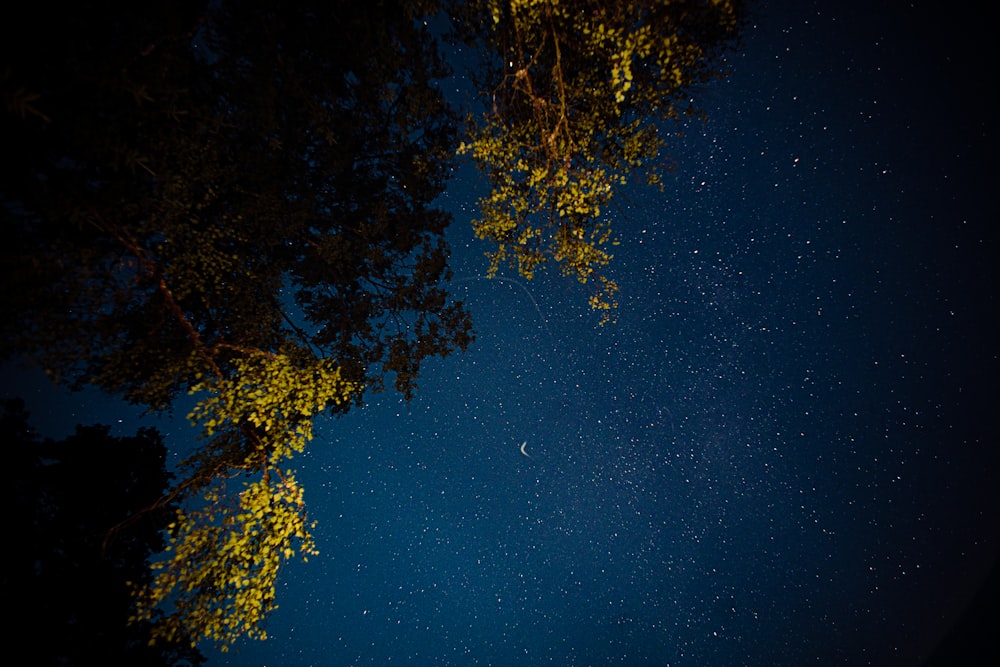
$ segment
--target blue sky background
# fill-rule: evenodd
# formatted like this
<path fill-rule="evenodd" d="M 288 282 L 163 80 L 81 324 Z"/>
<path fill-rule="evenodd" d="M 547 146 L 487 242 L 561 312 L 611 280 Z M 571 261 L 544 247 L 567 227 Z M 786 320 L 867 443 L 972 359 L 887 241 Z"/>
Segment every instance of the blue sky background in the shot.
<path fill-rule="evenodd" d="M 456 218 L 450 232 L 456 293 L 470 304 L 479 338 L 467 353 L 429 363 L 410 406 L 389 392 L 343 418 L 324 420 L 299 466 L 321 556 L 285 566 L 267 643 L 241 643 L 227 656 L 203 647 L 216 665 L 912 665 L 940 639 L 996 559 L 998 545 L 997 428 L 993 415 L 997 369 L 995 103 L 990 101 L 993 60 L 976 17 L 946 15 L 940 2 L 890 10 L 854 2 L 764 2 L 756 8 L 730 78 L 696 91 L 709 120 L 689 123 L 669 147 L 677 167 L 663 191 L 631 186 L 608 213 L 621 241 L 612 268 L 622 289 L 617 324 L 601 328 L 586 307 L 586 290 L 556 275 L 487 281 L 483 251 L 468 227 L 482 183 L 469 167 L 459 170 L 443 201 Z M 155 422 L 180 453 L 193 436 L 182 419 L 148 421 L 95 394 L 56 395 L 39 379 L 6 371 L 5 390 L 23 395 L 40 432 L 60 438 L 76 423 L 111 422 L 121 434 Z M 465 80 L 455 77 L 455 95 L 465 96 Z"/>

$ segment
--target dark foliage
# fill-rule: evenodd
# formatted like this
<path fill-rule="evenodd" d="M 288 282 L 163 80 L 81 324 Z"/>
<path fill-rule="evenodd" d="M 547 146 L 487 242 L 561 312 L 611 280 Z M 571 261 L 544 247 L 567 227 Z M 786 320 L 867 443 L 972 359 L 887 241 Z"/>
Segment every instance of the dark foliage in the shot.
<path fill-rule="evenodd" d="M 433 80 L 447 73 L 426 30 L 397 3 L 274 3 L 249 0 L 208 6 L 203 3 L 74 4 L 55 13 L 11 22 L 0 62 L 5 109 L 0 110 L 0 139 L 5 147 L 0 196 L 0 217 L 13 238 L 2 253 L 4 352 L 38 360 L 55 375 L 95 384 L 138 402 L 162 409 L 200 373 L 211 373 L 249 350 L 337 359 L 349 377 L 377 390 L 389 376 L 404 396 L 411 397 L 423 358 L 465 347 L 471 338 L 469 319 L 461 304 L 450 301 L 443 284 L 450 276 L 443 234 L 450 217 L 430 204 L 442 190 L 454 152 L 455 122 Z"/>
<path fill-rule="evenodd" d="M 11 458 L 12 479 L 3 486 L 3 506 L 8 509 L 8 534 L 16 536 L 17 548 L 8 549 L 7 564 L 0 576 L 4 599 L 11 610 L 7 636 L 37 639 L 21 646 L 31 665 L 200 665 L 203 656 L 187 642 L 149 646 L 150 623 L 126 625 L 133 605 L 127 582 L 141 583 L 149 578 L 148 558 L 163 548 L 162 530 L 172 515 L 170 506 L 136 515 L 138 511 L 155 503 L 165 491 L 170 477 L 165 468 L 165 449 L 156 430 L 142 430 L 133 437 L 111 437 L 107 426 L 78 427 L 75 434 L 62 441 L 42 440 L 32 432 L 21 400 L 7 400 L 0 421 L 0 437 Z M 129 524 L 110 534 L 111 529 L 127 520 Z"/>

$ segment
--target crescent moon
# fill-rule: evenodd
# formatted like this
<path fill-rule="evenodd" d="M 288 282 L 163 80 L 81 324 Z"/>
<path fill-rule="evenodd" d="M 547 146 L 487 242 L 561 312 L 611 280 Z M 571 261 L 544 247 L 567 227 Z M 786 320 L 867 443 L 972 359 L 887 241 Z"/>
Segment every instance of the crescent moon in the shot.
<path fill-rule="evenodd" d="M 520 445 L 520 450 L 521 454 L 527 457 L 531 457 L 526 452 L 527 441 L 525 441 Z"/>

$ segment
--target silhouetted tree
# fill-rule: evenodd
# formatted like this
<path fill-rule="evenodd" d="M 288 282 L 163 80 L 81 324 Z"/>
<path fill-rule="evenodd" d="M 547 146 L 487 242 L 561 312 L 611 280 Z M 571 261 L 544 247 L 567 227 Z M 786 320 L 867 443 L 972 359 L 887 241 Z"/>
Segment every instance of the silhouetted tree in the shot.
<path fill-rule="evenodd" d="M 79 426 L 74 434 L 62 441 L 41 440 L 31 429 L 21 400 L 6 400 L 0 418 L 0 440 L 8 454 L 9 482 L 3 485 L 3 505 L 7 511 L 8 549 L 2 576 L 3 598 L 8 608 L 7 636 L 19 642 L 23 662 L 35 665 L 201 665 L 203 658 L 187 639 L 150 645 L 151 623 L 127 624 L 134 607 L 130 584 L 150 581 L 149 558 L 164 548 L 162 532 L 174 512 L 166 505 L 142 513 L 166 493 L 170 476 L 165 468 L 165 448 L 156 430 L 142 430 L 133 437 L 111 437 L 107 426 Z M 124 522 L 129 524 L 111 534 L 112 528 Z"/>

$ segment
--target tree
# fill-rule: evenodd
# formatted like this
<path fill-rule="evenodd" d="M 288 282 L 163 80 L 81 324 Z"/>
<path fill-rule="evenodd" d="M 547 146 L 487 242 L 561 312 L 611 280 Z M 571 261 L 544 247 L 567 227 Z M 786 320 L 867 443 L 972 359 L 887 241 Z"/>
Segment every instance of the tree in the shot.
<path fill-rule="evenodd" d="M 167 409 L 179 394 L 196 393 L 201 400 L 189 416 L 205 439 L 168 498 L 192 499 L 171 523 L 171 542 L 151 586 L 139 587 L 137 621 L 152 620 L 160 607 L 173 609 L 157 626 L 160 638 L 205 637 L 226 643 L 243 634 L 264 636 L 258 625 L 272 606 L 277 563 L 312 547 L 303 501 L 287 460 L 304 447 L 317 414 L 343 412 L 389 382 L 409 400 L 425 357 L 447 355 L 471 342 L 471 322 L 461 303 L 449 300 L 445 213 L 430 204 L 442 190 L 455 150 L 455 119 L 433 82 L 447 72 L 424 25 L 414 20 L 415 3 L 277 3 L 249 0 L 177 7 L 169 2 L 101 8 L 77 5 L 59 14 L 7 21 L 2 64 L 5 112 L 0 130 L 5 147 L 0 214 L 12 237 L 3 252 L 3 352 L 36 360 L 55 376 L 97 386 L 155 410 Z"/>
<path fill-rule="evenodd" d="M 646 168 L 655 183 L 661 120 L 678 117 L 682 90 L 710 74 L 712 57 L 735 32 L 738 0 L 598 3 L 579 0 L 478 0 L 451 6 L 461 36 L 481 46 L 486 60 L 477 79 L 489 111 L 470 120 L 465 144 L 457 146 L 456 117 L 434 82 L 448 74 L 424 21 L 439 9 L 434 1 L 403 2 L 225 0 L 75 5 L 52 14 L 38 4 L 0 26 L 0 140 L 6 148 L 0 183 L 0 215 L 9 237 L 0 254 L 0 356 L 33 359 L 58 380 L 95 385 L 152 410 L 166 410 L 184 393 L 199 397 L 188 419 L 201 431 L 202 447 L 182 466 L 179 480 L 149 511 L 177 503 L 166 552 L 151 581 L 137 580 L 135 623 L 157 621 L 153 637 L 165 642 L 212 639 L 224 647 L 240 636 L 265 637 L 261 623 L 272 607 L 279 563 L 314 551 L 303 495 L 288 462 L 308 443 L 316 416 L 343 413 L 389 384 L 410 400 L 425 359 L 464 349 L 472 339 L 470 316 L 448 293 L 447 214 L 433 206 L 458 152 L 470 154 L 494 185 L 474 226 L 477 235 L 497 243 L 489 273 L 510 260 L 527 279 L 550 258 L 582 282 L 597 285 L 590 304 L 609 315 L 617 285 L 603 274 L 614 240 L 602 213 L 630 170 Z"/>
<path fill-rule="evenodd" d="M 155 503 L 167 490 L 170 476 L 165 467 L 166 450 L 158 431 L 142 430 L 133 437 L 111 437 L 106 426 L 78 426 L 75 433 L 62 441 L 41 440 L 31 429 L 21 400 L 5 400 L 0 418 L 0 434 L 7 449 L 10 478 L 3 488 L 3 505 L 7 510 L 7 531 L 15 536 L 16 548 L 9 549 L 1 579 L 5 601 L 16 611 L 8 622 L 11 637 L 45 636 L 26 649 L 33 665 L 137 664 L 146 665 L 201 665 L 204 659 L 187 637 L 150 646 L 152 623 L 127 624 L 134 605 L 128 582 L 150 581 L 149 558 L 163 549 L 162 532 L 175 509 L 165 504 L 130 521 L 140 510 Z M 109 542 L 105 540 L 112 526 L 128 522 Z"/>
<path fill-rule="evenodd" d="M 651 185 L 660 182 L 660 155 L 665 147 L 662 123 L 695 111 L 685 102 L 689 87 L 718 74 L 715 59 L 736 36 L 742 10 L 740 0 L 682 0 L 678 2 L 561 0 L 474 0 L 453 5 L 459 37 L 479 47 L 486 56 L 476 80 L 486 112 L 468 117 L 468 139 L 460 147 L 490 179 L 491 191 L 479 201 L 480 217 L 472 223 L 476 235 L 496 245 L 490 255 L 490 276 L 507 263 L 528 280 L 549 260 L 556 261 L 564 274 L 595 286 L 589 304 L 602 313 L 602 323 L 611 319 L 618 285 L 604 274 L 616 242 L 605 212 L 616 188 L 624 185 L 630 172 L 644 170 Z"/>

